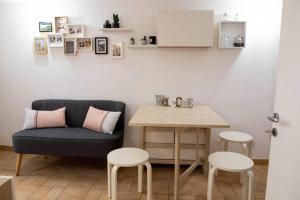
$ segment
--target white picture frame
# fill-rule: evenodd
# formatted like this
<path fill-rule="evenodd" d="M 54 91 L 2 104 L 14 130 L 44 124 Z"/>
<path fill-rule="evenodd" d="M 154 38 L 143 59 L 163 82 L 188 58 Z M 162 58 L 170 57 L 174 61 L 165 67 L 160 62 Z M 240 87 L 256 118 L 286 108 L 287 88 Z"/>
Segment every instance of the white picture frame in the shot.
<path fill-rule="evenodd" d="M 47 36 L 48 47 L 51 48 L 60 48 L 64 46 L 64 35 L 61 33 L 49 33 Z"/>
<path fill-rule="evenodd" d="M 124 57 L 123 42 L 116 42 L 118 43 L 113 43 L 111 47 L 111 57 L 115 59 L 120 59 Z"/>
<path fill-rule="evenodd" d="M 34 52 L 37 54 L 47 54 L 48 52 L 47 39 L 44 37 L 34 37 Z"/>
<path fill-rule="evenodd" d="M 67 33 L 67 31 L 68 17 L 66 16 L 56 16 L 58 17 L 54 17 L 54 23 L 55 29 L 55 33 Z"/>
<path fill-rule="evenodd" d="M 92 51 L 93 49 L 93 39 L 90 37 L 78 37 L 76 40 L 77 47 L 77 51 Z"/>
<path fill-rule="evenodd" d="M 75 55 L 77 54 L 76 43 L 76 38 L 64 38 L 64 54 L 67 55 Z"/>
<path fill-rule="evenodd" d="M 68 24 L 67 27 L 67 37 L 69 38 L 84 37 L 84 25 L 78 24 L 79 25 L 72 24 Z"/>

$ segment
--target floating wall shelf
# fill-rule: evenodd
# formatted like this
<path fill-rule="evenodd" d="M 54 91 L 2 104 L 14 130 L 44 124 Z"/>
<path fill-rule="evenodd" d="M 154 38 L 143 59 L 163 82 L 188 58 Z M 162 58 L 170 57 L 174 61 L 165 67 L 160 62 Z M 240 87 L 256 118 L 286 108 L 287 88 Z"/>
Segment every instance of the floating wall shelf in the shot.
<path fill-rule="evenodd" d="M 128 45 L 129 48 L 156 48 L 159 46 L 157 45 Z"/>
<path fill-rule="evenodd" d="M 244 21 L 221 21 L 219 24 L 219 48 L 230 49 L 241 49 L 245 47 L 246 45 L 246 22 Z M 242 36 L 244 39 L 244 47 L 234 47 L 233 42 L 234 42 L 234 38 L 239 35 Z M 227 37 L 227 41 L 226 43 L 224 39 L 226 37 Z"/>
<path fill-rule="evenodd" d="M 132 32 L 133 30 L 134 29 L 126 28 L 101 28 L 98 30 L 105 32 Z"/>

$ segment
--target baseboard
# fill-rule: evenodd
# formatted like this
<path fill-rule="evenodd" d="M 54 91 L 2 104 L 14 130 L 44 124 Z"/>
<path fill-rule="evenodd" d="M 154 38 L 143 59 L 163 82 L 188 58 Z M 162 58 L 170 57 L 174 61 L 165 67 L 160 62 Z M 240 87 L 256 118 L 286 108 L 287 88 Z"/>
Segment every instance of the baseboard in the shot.
<path fill-rule="evenodd" d="M 0 150 L 7 151 L 13 151 L 13 147 L 11 146 L 4 145 L 0 145 Z"/>
<path fill-rule="evenodd" d="M 255 165 L 269 165 L 269 160 L 267 159 L 255 159 L 253 160 Z"/>

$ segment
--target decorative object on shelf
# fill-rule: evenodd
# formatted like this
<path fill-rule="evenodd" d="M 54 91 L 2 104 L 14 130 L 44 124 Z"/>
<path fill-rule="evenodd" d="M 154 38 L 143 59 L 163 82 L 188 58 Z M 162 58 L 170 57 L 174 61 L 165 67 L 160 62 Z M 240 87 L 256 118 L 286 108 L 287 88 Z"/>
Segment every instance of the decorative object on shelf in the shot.
<path fill-rule="evenodd" d="M 234 39 L 233 46 L 236 47 L 244 47 L 244 40 L 242 36 L 241 35 L 237 35 Z"/>
<path fill-rule="evenodd" d="M 226 21 L 228 20 L 228 13 L 226 11 L 223 15 L 223 20 Z"/>
<path fill-rule="evenodd" d="M 135 40 L 132 36 L 130 39 L 130 45 L 135 45 Z"/>
<path fill-rule="evenodd" d="M 47 46 L 47 42 L 45 37 L 35 37 L 34 40 L 34 50 L 36 54 L 46 54 L 48 53 Z"/>
<path fill-rule="evenodd" d="M 221 47 L 224 48 L 228 48 L 232 46 L 230 41 L 230 37 L 229 36 L 225 34 L 225 35 L 222 36 L 221 41 Z"/>
<path fill-rule="evenodd" d="M 113 21 L 114 21 L 112 25 L 112 28 L 120 28 L 119 19 L 119 18 L 118 14 L 113 13 Z"/>
<path fill-rule="evenodd" d="M 112 52 L 111 51 L 112 58 L 123 58 L 123 43 L 121 42 L 117 43 L 113 43 L 112 46 L 111 50 Z"/>
<path fill-rule="evenodd" d="M 177 107 L 176 100 L 176 98 L 172 97 L 168 99 L 168 106 L 173 107 Z"/>
<path fill-rule="evenodd" d="M 142 39 L 141 37 L 141 45 L 147 45 L 147 37 L 145 35 Z"/>
<path fill-rule="evenodd" d="M 84 25 L 74 25 L 68 24 L 67 27 L 67 36 L 70 37 L 84 37 Z"/>
<path fill-rule="evenodd" d="M 149 36 L 149 44 L 154 45 L 156 45 L 156 36 Z"/>
<path fill-rule="evenodd" d="M 156 103 L 157 106 L 164 106 L 164 102 L 165 96 L 163 95 L 155 95 Z"/>
<path fill-rule="evenodd" d="M 193 98 L 187 98 L 187 102 L 188 108 L 192 108 L 193 106 Z"/>
<path fill-rule="evenodd" d="M 238 21 L 239 13 L 237 11 L 235 14 L 235 21 Z"/>
<path fill-rule="evenodd" d="M 103 28 L 111 28 L 111 25 L 109 21 L 110 20 L 106 20 L 104 24 L 103 23 Z"/>
<path fill-rule="evenodd" d="M 39 22 L 39 32 L 52 32 L 52 22 Z"/>
<path fill-rule="evenodd" d="M 106 37 L 95 37 L 95 54 L 108 54 L 108 38 Z"/>
<path fill-rule="evenodd" d="M 93 50 L 92 49 L 92 38 L 90 37 L 83 37 L 81 38 L 77 38 L 76 42 L 77 44 L 77 51 Z"/>
<path fill-rule="evenodd" d="M 47 37 L 48 39 L 48 45 L 50 48 L 55 47 L 63 47 L 63 34 L 61 33 L 50 33 L 50 35 L 49 33 Z"/>
<path fill-rule="evenodd" d="M 64 41 L 64 54 L 67 55 L 76 55 L 76 38 L 65 38 Z"/>
<path fill-rule="evenodd" d="M 61 17 L 56 17 L 54 18 L 55 28 L 55 32 L 58 33 L 67 33 L 67 27 L 68 21 L 68 17 L 64 16 L 59 16 Z"/>
<path fill-rule="evenodd" d="M 176 107 L 182 107 L 182 99 L 183 101 L 182 97 L 177 97 L 176 100 Z"/>

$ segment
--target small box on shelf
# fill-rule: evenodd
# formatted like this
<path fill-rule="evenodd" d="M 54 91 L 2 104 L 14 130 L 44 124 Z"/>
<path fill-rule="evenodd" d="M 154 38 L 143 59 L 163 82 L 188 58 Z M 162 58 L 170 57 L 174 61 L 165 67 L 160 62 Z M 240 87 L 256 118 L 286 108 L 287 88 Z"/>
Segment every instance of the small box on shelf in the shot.
<path fill-rule="evenodd" d="M 244 21 L 221 21 L 219 24 L 219 48 L 232 49 L 241 49 L 245 47 L 246 45 L 246 22 Z"/>

